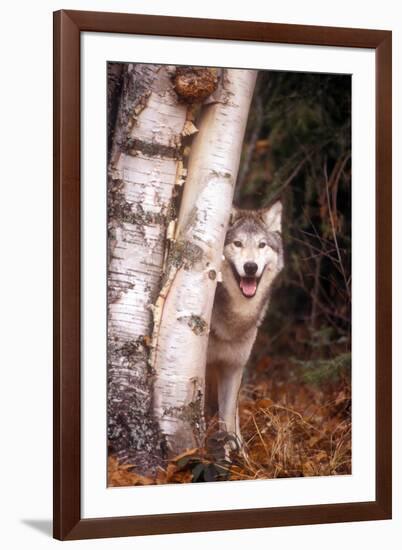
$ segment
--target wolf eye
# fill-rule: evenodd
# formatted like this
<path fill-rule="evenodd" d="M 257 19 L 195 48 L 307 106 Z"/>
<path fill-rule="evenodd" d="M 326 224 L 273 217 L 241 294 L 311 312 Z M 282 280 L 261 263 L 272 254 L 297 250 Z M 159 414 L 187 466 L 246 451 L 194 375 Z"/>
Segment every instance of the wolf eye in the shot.
<path fill-rule="evenodd" d="M 259 248 L 263 248 L 267 245 L 266 244 L 265 242 L 261 242 L 260 244 L 259 242 Z"/>
<path fill-rule="evenodd" d="M 234 241 L 233 244 L 237 247 L 242 247 L 242 243 L 239 241 Z"/>

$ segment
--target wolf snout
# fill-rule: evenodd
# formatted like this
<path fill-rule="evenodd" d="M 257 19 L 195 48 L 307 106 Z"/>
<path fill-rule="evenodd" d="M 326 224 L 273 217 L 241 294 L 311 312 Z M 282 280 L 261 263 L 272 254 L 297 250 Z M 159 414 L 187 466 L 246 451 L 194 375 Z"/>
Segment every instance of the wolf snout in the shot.
<path fill-rule="evenodd" d="M 258 265 L 254 262 L 246 262 L 244 265 L 244 271 L 247 276 L 254 276 L 256 273 L 258 269 Z"/>

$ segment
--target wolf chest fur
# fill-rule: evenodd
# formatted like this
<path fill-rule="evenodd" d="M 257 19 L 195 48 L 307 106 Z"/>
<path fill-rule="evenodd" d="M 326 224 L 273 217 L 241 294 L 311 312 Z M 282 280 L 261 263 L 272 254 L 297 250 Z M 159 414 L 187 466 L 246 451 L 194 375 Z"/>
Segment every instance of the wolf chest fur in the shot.
<path fill-rule="evenodd" d="M 283 249 L 281 233 L 282 215 L 282 204 L 276 201 L 270 208 L 254 211 L 234 209 L 226 236 L 221 270 L 222 274 L 222 281 L 217 287 L 212 315 L 207 358 L 206 387 L 206 410 L 207 418 L 217 418 L 221 428 L 236 436 L 241 446 L 238 407 L 238 398 L 244 369 L 249 357 L 260 325 L 266 313 L 273 282 L 283 267 Z"/>

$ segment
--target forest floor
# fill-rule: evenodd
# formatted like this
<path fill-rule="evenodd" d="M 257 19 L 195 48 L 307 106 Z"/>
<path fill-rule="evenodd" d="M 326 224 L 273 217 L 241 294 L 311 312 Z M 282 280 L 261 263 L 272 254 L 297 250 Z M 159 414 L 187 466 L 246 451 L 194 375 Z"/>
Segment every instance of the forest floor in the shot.
<path fill-rule="evenodd" d="M 120 465 L 113 456 L 109 457 L 108 486 L 123 486 L 229 480 L 245 480 L 293 477 L 341 475 L 351 474 L 351 389 L 348 380 L 316 384 L 308 383 L 295 379 L 283 365 L 265 358 L 253 373 L 253 379 L 244 383 L 240 394 L 240 411 L 241 429 L 247 452 L 244 457 L 232 452 L 232 463 L 222 460 L 222 454 L 218 452 L 222 434 L 218 432 L 212 434 L 209 449 L 192 449 L 168 461 L 165 467 L 160 469 L 155 477 L 144 477 L 136 473 L 132 464 Z"/>

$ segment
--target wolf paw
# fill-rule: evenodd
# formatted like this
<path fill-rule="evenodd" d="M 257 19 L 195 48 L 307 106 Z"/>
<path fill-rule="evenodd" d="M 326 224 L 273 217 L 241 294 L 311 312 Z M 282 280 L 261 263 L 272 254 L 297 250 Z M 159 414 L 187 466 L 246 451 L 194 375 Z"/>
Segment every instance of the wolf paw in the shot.
<path fill-rule="evenodd" d="M 223 430 L 219 430 L 209 436 L 206 441 L 206 448 L 208 452 L 215 461 L 222 461 L 230 463 L 234 462 L 234 457 L 241 454 L 243 445 L 242 439 L 240 438 L 234 433 Z"/>

